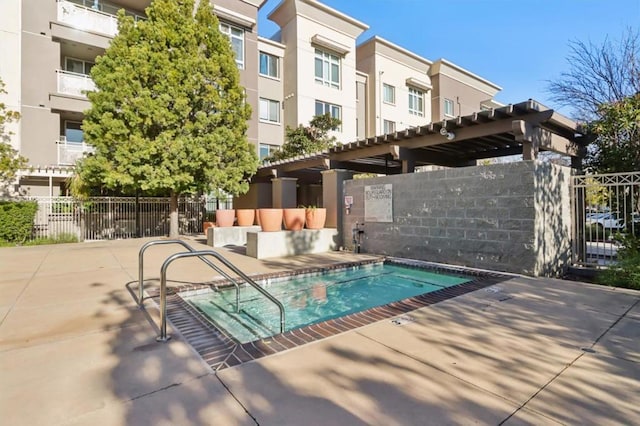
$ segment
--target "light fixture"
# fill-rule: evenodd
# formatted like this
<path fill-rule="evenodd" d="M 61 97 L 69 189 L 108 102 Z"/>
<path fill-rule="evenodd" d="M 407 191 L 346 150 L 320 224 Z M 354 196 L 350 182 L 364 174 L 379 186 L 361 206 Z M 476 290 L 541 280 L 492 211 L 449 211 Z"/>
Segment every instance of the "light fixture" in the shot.
<path fill-rule="evenodd" d="M 447 136 L 448 134 L 448 129 L 447 131 L 446 127 L 442 127 L 440 130 L 440 134 L 443 136 Z"/>
<path fill-rule="evenodd" d="M 451 132 L 447 132 L 446 137 L 448 141 L 450 141 L 454 140 L 456 136 L 455 133 Z"/>

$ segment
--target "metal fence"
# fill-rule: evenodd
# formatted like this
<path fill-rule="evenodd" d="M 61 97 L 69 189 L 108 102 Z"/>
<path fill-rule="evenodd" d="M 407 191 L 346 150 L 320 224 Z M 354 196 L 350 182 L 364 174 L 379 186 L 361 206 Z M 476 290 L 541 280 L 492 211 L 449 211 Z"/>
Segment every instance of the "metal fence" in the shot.
<path fill-rule="evenodd" d="M 604 266 L 616 261 L 618 248 L 617 237 L 632 234 L 640 237 L 640 172 L 574 176 L 572 188 L 573 194 L 573 264 L 584 266 Z"/>
<path fill-rule="evenodd" d="M 94 197 L 85 200 L 78 200 L 71 197 L 28 197 L 38 203 L 38 208 L 34 222 L 32 238 L 59 238 L 73 236 L 80 241 L 117 239 L 143 237 L 165 236 L 169 234 L 170 198 L 144 197 Z M 218 199 L 207 197 L 200 198 L 180 198 L 178 204 L 179 234 L 193 234 L 202 232 L 203 221 L 211 220 L 215 210 L 233 208 L 231 198 Z"/>

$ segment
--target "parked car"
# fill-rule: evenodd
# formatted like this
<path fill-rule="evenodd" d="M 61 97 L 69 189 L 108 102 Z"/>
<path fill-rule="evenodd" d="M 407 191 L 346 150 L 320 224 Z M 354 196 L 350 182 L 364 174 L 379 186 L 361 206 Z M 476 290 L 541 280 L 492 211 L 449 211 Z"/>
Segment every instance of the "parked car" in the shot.
<path fill-rule="evenodd" d="M 625 226 L 624 220 L 616 213 L 593 213 L 586 216 L 586 225 L 597 225 L 602 228 L 607 229 L 618 230 L 622 230 Z"/>

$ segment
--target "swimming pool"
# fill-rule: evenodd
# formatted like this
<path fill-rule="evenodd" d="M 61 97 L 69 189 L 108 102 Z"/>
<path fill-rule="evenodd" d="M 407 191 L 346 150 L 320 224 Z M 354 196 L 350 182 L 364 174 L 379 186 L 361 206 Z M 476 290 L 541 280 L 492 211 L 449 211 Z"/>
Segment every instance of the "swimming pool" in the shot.
<path fill-rule="evenodd" d="M 455 286 L 471 281 L 470 277 L 442 273 L 388 263 L 377 263 L 339 270 L 284 279 L 264 280 L 261 284 L 285 306 L 286 331 L 300 328 L 413 297 Z M 241 344 L 263 339 L 279 333 L 279 312 L 276 306 L 250 286 L 242 286 L 240 293 L 240 312 L 235 314 L 235 292 L 234 288 L 210 289 L 203 291 L 181 293 L 180 297 L 199 312 L 218 329 Z"/>

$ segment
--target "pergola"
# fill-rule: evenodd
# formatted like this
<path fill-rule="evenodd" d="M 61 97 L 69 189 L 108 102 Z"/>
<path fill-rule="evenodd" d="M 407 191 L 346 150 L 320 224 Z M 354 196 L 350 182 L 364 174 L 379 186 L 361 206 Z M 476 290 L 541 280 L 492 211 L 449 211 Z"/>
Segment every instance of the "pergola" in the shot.
<path fill-rule="evenodd" d="M 412 173 L 416 167 L 430 165 L 457 167 L 476 165 L 476 160 L 522 154 L 524 160 L 536 159 L 540 151 L 550 151 L 571 157 L 573 168 L 580 168 L 588 140 L 581 126 L 572 120 L 532 100 L 475 113 L 379 136 L 372 137 L 334 147 L 324 152 L 300 156 L 263 165 L 252 180 L 256 183 L 274 178 L 288 177 L 297 178 L 299 183 L 321 182 L 321 171 L 338 169 L 361 173 L 391 174 Z"/>

